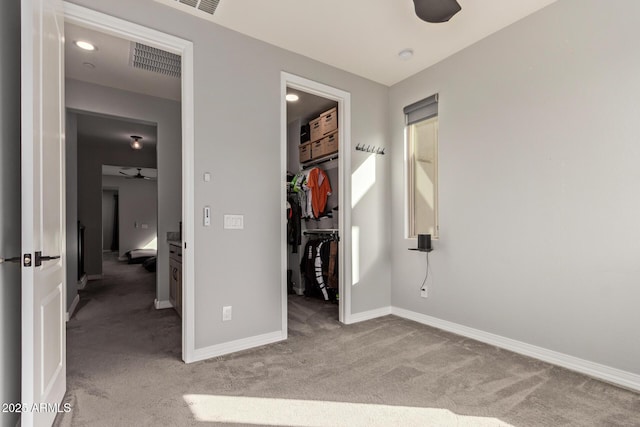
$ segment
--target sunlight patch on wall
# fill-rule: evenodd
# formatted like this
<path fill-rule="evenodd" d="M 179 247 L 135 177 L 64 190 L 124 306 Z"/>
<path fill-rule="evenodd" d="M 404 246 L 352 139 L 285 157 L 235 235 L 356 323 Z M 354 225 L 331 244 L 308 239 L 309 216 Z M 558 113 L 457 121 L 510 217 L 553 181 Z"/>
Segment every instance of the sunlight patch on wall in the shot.
<path fill-rule="evenodd" d="M 156 236 L 144 246 L 143 247 L 142 249 L 157 249 L 157 236 Z"/>
<path fill-rule="evenodd" d="M 376 156 L 372 154 L 352 173 L 352 207 L 353 209 L 373 186 L 376 181 Z"/>
<path fill-rule="evenodd" d="M 495 418 L 458 415 L 446 409 L 325 401 L 247 397 L 190 394 L 182 396 L 197 421 L 206 422 L 257 425 L 267 425 L 313 427 L 345 425 L 352 427 L 365 427 L 398 425 L 407 426 L 467 426 L 471 427 L 494 426 L 513 427 Z"/>

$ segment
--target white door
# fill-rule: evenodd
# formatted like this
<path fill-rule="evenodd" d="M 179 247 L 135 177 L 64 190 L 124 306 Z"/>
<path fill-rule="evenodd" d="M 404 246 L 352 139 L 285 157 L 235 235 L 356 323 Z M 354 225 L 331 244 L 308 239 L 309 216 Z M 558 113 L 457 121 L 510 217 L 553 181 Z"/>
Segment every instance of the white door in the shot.
<path fill-rule="evenodd" d="M 61 0 L 21 0 L 21 84 L 22 216 L 22 403 L 26 405 L 21 417 L 21 426 L 51 426 L 66 390 L 65 279 L 65 264 L 64 159 L 63 58 L 63 6 Z"/>

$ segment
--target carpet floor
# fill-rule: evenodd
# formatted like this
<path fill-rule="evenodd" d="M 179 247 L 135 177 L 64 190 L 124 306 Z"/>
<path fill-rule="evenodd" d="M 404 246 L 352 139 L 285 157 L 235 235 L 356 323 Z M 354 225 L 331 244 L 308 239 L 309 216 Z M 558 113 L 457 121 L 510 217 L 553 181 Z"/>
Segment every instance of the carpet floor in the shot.
<path fill-rule="evenodd" d="M 58 415 L 55 426 L 200 426 L 205 425 L 374 426 L 640 426 L 640 395 L 568 370 L 394 316 L 388 316 L 352 325 L 341 325 L 337 320 L 337 305 L 294 295 L 289 297 L 289 337 L 287 341 L 187 365 L 181 361 L 181 321 L 173 310 L 155 310 L 152 303 L 155 295 L 155 276 L 138 265 L 128 265 L 112 259 L 105 261 L 104 279 L 90 282 L 81 294 L 80 308 L 67 325 L 67 393 L 64 400 L 72 405 L 72 412 Z"/>

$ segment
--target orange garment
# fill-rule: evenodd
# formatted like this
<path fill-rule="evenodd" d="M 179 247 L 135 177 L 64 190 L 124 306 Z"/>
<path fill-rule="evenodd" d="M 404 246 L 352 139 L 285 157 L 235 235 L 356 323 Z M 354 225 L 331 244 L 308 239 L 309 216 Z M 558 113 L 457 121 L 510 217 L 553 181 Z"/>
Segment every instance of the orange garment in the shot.
<path fill-rule="evenodd" d="M 327 174 L 321 168 L 313 168 L 309 173 L 306 184 L 311 192 L 311 203 L 314 217 L 317 219 L 326 208 L 327 198 L 331 193 L 331 188 Z"/>

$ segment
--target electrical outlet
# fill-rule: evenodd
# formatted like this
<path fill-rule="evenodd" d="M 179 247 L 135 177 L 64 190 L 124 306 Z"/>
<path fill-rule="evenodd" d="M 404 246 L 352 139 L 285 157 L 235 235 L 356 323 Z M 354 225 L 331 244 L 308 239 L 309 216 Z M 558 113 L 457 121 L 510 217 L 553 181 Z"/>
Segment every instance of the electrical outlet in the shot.
<path fill-rule="evenodd" d="M 423 298 L 427 298 L 428 296 L 428 292 L 426 287 L 422 288 L 421 291 L 420 296 Z"/>
<path fill-rule="evenodd" d="M 223 307 L 222 316 L 222 320 L 224 321 L 228 321 L 232 320 L 232 306 L 225 306 Z"/>

